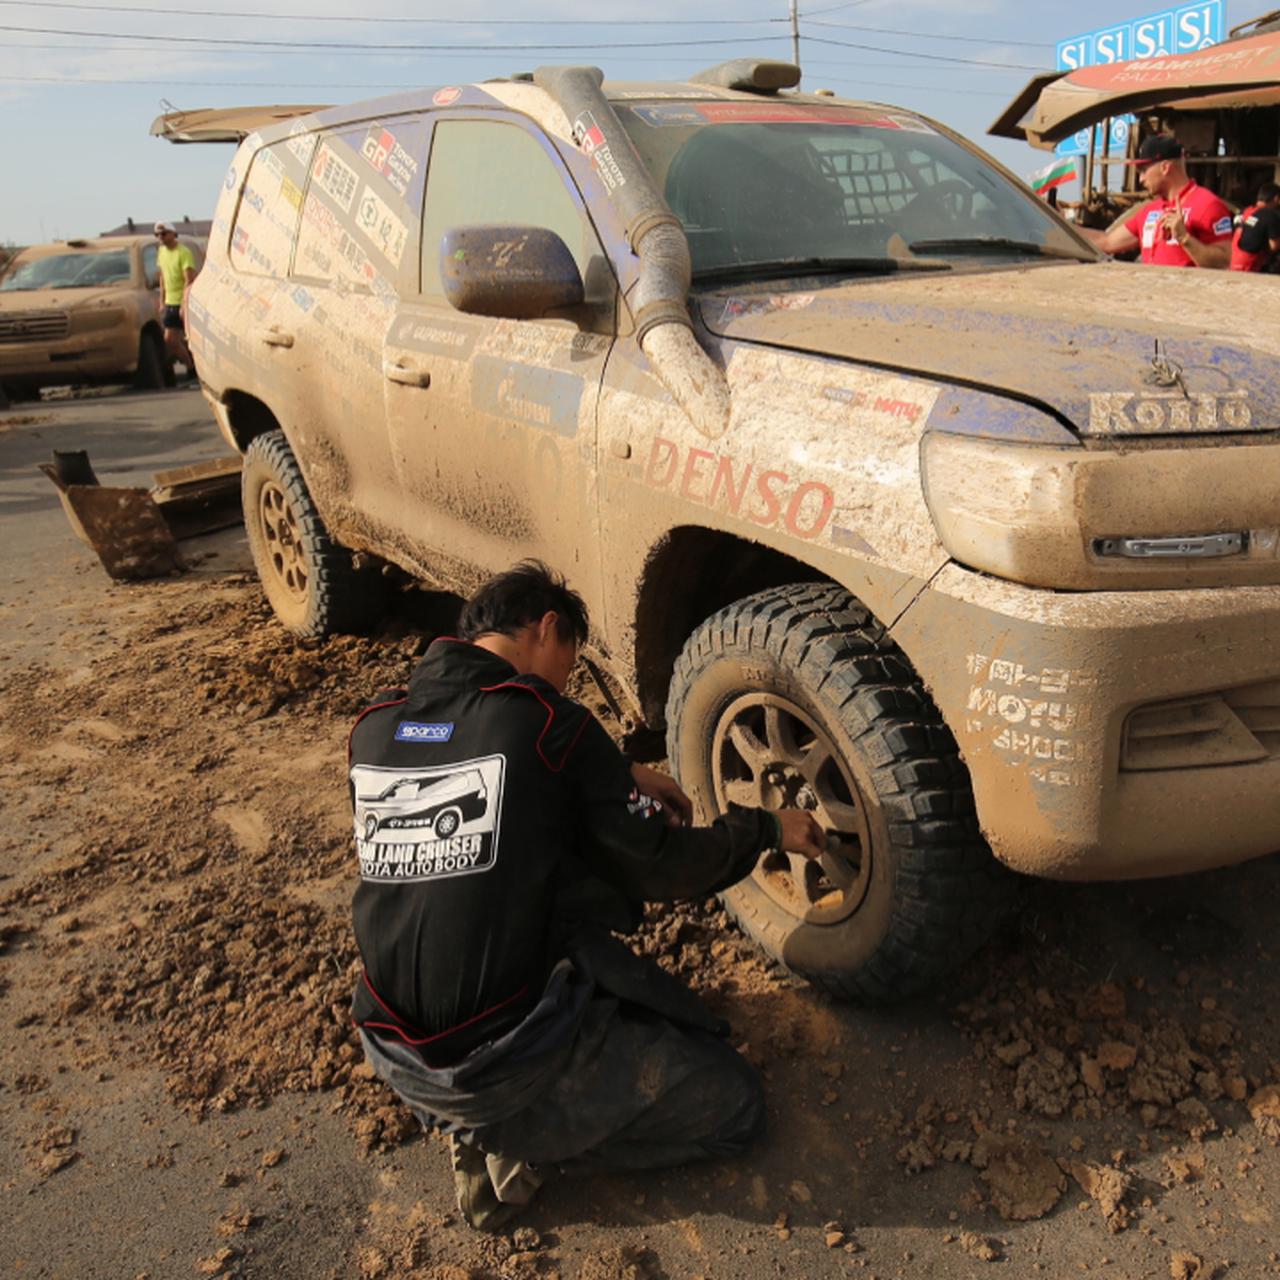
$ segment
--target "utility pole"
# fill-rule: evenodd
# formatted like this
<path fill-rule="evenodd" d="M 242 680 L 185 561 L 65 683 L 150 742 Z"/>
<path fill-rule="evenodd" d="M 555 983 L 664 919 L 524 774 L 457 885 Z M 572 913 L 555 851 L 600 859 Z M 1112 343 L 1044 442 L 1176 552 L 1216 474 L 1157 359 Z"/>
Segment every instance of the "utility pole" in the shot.
<path fill-rule="evenodd" d="M 789 12 L 791 24 L 793 51 L 793 62 L 798 68 L 800 65 L 800 38 L 798 18 L 798 0 L 789 0 Z"/>

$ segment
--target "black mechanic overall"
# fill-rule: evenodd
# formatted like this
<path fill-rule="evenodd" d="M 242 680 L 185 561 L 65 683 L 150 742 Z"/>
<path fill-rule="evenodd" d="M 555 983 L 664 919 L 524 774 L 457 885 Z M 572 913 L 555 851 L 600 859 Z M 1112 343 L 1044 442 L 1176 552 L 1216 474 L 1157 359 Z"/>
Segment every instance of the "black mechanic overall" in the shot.
<path fill-rule="evenodd" d="M 761 1130 L 764 1110 L 757 1074 L 721 1038 L 727 1030 L 686 987 L 609 934 L 635 928 L 641 901 L 697 897 L 718 891 L 744 877 L 775 838 L 776 822 L 762 810 L 737 810 L 705 829 L 669 828 L 659 808 L 636 790 L 627 760 L 591 713 L 534 675 L 518 675 L 506 660 L 469 643 L 438 639 L 415 670 L 407 693 L 388 694 L 359 718 L 350 738 L 351 788 L 361 877 L 353 901 L 356 937 L 366 972 L 354 995 L 353 1013 L 372 1064 L 425 1124 L 460 1134 L 488 1153 L 569 1171 L 660 1166 L 738 1152 Z"/>

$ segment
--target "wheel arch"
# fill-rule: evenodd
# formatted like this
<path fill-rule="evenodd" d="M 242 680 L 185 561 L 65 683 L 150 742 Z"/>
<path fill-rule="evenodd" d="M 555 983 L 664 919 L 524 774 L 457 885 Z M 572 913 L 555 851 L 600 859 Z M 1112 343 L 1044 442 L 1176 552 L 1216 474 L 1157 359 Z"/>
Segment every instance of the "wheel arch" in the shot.
<path fill-rule="evenodd" d="M 648 552 L 636 596 L 634 631 L 637 694 L 646 723 L 657 728 L 663 723 L 667 693 L 679 653 L 691 633 L 717 610 L 755 592 L 790 583 L 833 581 L 829 576 L 809 564 L 763 544 L 736 535 L 700 526 L 681 526 L 671 530 Z"/>
<path fill-rule="evenodd" d="M 224 393 L 219 401 L 220 415 L 224 420 L 226 431 L 237 449 L 243 454 L 254 440 L 260 436 L 277 429 L 283 430 L 281 422 L 265 402 L 249 393 L 233 389 Z"/>

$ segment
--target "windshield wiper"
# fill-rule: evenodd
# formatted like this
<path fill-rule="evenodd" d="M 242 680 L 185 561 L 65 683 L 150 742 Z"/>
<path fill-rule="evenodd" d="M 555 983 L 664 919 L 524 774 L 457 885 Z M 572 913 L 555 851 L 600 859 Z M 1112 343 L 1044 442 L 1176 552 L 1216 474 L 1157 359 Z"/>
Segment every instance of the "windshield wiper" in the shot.
<path fill-rule="evenodd" d="M 935 252 L 1014 253 L 1086 262 L 1095 260 L 1079 253 L 1033 242 L 1004 237 L 986 236 L 942 238 L 920 240 L 910 243 L 908 247 L 913 252 Z"/>
<path fill-rule="evenodd" d="M 912 260 L 889 257 L 808 257 L 755 263 L 740 263 L 702 269 L 695 272 L 693 278 L 695 283 L 744 280 L 796 276 L 854 273 L 890 273 L 900 271 L 951 271 L 951 264 L 943 261 Z"/>

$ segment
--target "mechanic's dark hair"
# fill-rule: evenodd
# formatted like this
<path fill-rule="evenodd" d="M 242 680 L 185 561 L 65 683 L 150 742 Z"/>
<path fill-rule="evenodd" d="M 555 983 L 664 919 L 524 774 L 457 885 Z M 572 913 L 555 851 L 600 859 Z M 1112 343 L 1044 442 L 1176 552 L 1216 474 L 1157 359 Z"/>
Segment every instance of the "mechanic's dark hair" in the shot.
<path fill-rule="evenodd" d="M 1280 185 L 1274 181 L 1268 181 L 1261 184 L 1258 190 L 1257 197 L 1257 203 L 1268 203 L 1280 196 Z"/>
<path fill-rule="evenodd" d="M 557 633 L 561 641 L 575 640 L 580 645 L 585 642 L 588 632 L 588 610 L 580 595 L 568 587 L 564 578 L 539 560 L 528 559 L 488 580 L 471 596 L 462 609 L 458 625 L 459 637 L 470 642 L 483 635 L 496 633 L 513 636 L 525 627 L 540 620 L 548 611 L 557 613 Z"/>

